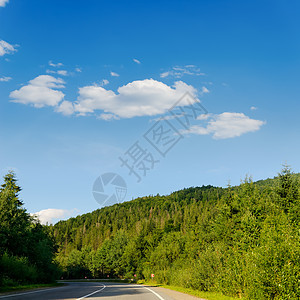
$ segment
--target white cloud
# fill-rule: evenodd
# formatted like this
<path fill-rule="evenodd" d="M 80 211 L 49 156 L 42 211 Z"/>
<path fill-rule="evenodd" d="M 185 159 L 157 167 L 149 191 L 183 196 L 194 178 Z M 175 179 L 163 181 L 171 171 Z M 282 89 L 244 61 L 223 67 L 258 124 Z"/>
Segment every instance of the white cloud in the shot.
<path fill-rule="evenodd" d="M 160 76 L 162 78 L 168 77 L 170 74 L 170 72 L 168 71 L 161 73 Z"/>
<path fill-rule="evenodd" d="M 57 73 L 58 75 L 67 76 L 68 74 L 69 73 L 65 70 L 58 70 Z"/>
<path fill-rule="evenodd" d="M 139 60 L 134 58 L 133 61 L 138 64 L 141 64 L 141 60 L 140 62 Z"/>
<path fill-rule="evenodd" d="M 251 110 L 257 110 L 258 108 L 254 106 L 250 107 Z"/>
<path fill-rule="evenodd" d="M 30 83 L 22 87 L 18 90 L 12 91 L 10 94 L 11 101 L 13 102 L 25 104 L 30 104 L 35 107 L 40 108 L 46 106 L 56 106 L 64 97 L 64 93 L 55 89 L 64 88 L 64 81 L 60 78 L 56 78 L 52 76 L 48 75 L 41 75 L 28 82 Z"/>
<path fill-rule="evenodd" d="M 103 79 L 100 84 L 102 86 L 104 86 L 110 83 L 109 82 L 107 79 Z"/>
<path fill-rule="evenodd" d="M 211 92 L 204 86 L 202 88 L 202 92 L 203 94 Z"/>
<path fill-rule="evenodd" d="M 45 73 L 52 74 L 56 74 L 64 76 L 68 76 L 69 75 L 68 71 L 64 70 L 56 70 L 58 71 L 50 70 L 49 69 L 45 71 L 47 72 Z"/>
<path fill-rule="evenodd" d="M 120 75 L 118 73 L 111 71 L 110 74 L 112 77 L 119 77 Z"/>
<path fill-rule="evenodd" d="M 58 62 L 60 63 L 53 63 L 50 59 L 49 64 L 50 66 L 55 67 L 59 67 L 63 66 L 63 63 Z"/>
<path fill-rule="evenodd" d="M 64 100 L 65 94 L 57 89 L 64 88 L 64 81 L 60 78 L 56 78 L 50 75 L 40 75 L 32 80 L 26 85 L 17 90 L 11 92 L 10 97 L 12 102 L 32 105 L 37 108 L 48 106 L 53 106 L 55 111 L 67 115 L 75 114 L 84 116 L 91 114 L 97 114 L 99 119 L 108 120 L 141 116 L 154 116 L 163 114 L 169 109 L 187 92 L 197 101 L 197 90 L 192 86 L 187 84 L 182 81 L 177 81 L 173 86 L 169 86 L 159 81 L 153 79 L 149 79 L 134 81 L 118 88 L 117 92 L 103 87 L 110 82 L 104 78 L 101 83 L 83 87 L 79 89 L 79 94 L 76 101 L 70 101 Z M 190 105 L 189 97 L 186 97 L 176 105 L 180 106 Z"/>
<path fill-rule="evenodd" d="M 10 44 L 3 40 L 0 40 L 0 56 L 2 56 L 6 54 L 10 54 L 16 51 L 17 51 L 15 47 L 17 47 Z"/>
<path fill-rule="evenodd" d="M 206 114 L 202 114 L 197 117 L 197 120 L 207 120 L 213 116 L 213 114 L 207 113 Z"/>
<path fill-rule="evenodd" d="M 78 212 L 78 210 L 76 209 L 68 210 L 62 209 L 58 209 L 48 208 L 50 209 L 45 209 L 35 213 L 31 214 L 32 216 L 36 216 L 40 221 L 43 224 L 47 224 L 45 223 L 51 224 L 55 222 L 53 221 L 57 221 L 65 218 L 70 217 Z"/>
<path fill-rule="evenodd" d="M 183 67 L 180 66 L 176 66 L 172 68 L 168 71 L 166 71 L 160 74 L 161 79 L 162 78 L 165 78 L 169 76 L 177 78 L 180 78 L 184 76 L 185 75 L 190 75 L 195 76 L 206 75 L 203 73 L 199 71 L 201 70 L 194 65 L 187 65 Z"/>
<path fill-rule="evenodd" d="M 79 95 L 77 100 L 74 104 L 74 111 L 80 115 L 84 115 L 92 113 L 98 110 L 102 111 L 106 114 L 113 114 L 117 118 L 130 118 L 138 116 L 152 116 L 165 113 L 179 99 L 188 91 L 196 100 L 197 91 L 194 87 L 181 81 L 175 82 L 174 86 L 171 87 L 161 82 L 151 79 L 146 79 L 144 80 L 134 81 L 118 88 L 118 93 L 115 92 L 96 85 L 83 87 L 79 89 Z M 187 99 L 182 101 L 179 105 L 189 105 L 188 100 Z M 102 116 L 101 119 L 108 118 L 108 116 Z"/>
<path fill-rule="evenodd" d="M 183 133 L 190 134 L 194 134 L 205 135 L 212 134 L 214 139 L 224 139 L 237 137 L 249 132 L 254 132 L 259 130 L 266 122 L 264 121 L 252 119 L 242 113 L 237 113 L 225 112 L 218 115 L 209 115 L 210 119 L 206 127 L 203 127 L 198 125 L 190 126 L 192 127 L 188 130 L 183 131 Z"/>
<path fill-rule="evenodd" d="M 11 80 L 13 78 L 9 77 L 0 77 L 0 82 L 7 82 Z"/>
<path fill-rule="evenodd" d="M 64 115 L 72 115 L 74 112 L 74 106 L 72 102 L 68 101 L 64 101 L 57 107 L 56 107 L 55 111 L 63 114 Z"/>
<path fill-rule="evenodd" d="M 186 134 L 190 134 L 205 135 L 209 134 L 209 132 L 207 128 L 202 127 L 198 125 L 194 125 L 192 126 L 187 130 L 180 131 L 182 132 L 180 133 Z"/>
<path fill-rule="evenodd" d="M 114 120 L 115 118 L 115 120 L 119 119 L 118 117 L 113 114 L 108 113 L 104 113 L 102 114 L 96 118 L 101 119 L 107 121 Z"/>
<path fill-rule="evenodd" d="M 10 1 L 8 0 L 0 0 L 0 7 L 5 7 L 5 5 Z"/>
<path fill-rule="evenodd" d="M 82 72 L 82 69 L 78 67 L 74 69 L 76 70 L 74 71 L 78 72 Z"/>

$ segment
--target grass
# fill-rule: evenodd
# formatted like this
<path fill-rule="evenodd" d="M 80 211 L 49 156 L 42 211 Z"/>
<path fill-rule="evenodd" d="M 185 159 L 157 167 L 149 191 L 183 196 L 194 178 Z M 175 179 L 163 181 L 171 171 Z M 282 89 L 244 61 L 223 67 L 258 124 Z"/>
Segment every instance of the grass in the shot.
<path fill-rule="evenodd" d="M 185 288 L 181 287 L 158 284 L 150 281 L 146 282 L 142 280 L 137 282 L 140 284 L 144 284 L 156 287 L 160 287 L 169 289 L 183 293 L 191 295 L 209 300 L 235 300 L 239 298 L 237 298 L 226 296 L 220 293 L 212 292 L 205 292 L 196 290 L 189 288 Z"/>
<path fill-rule="evenodd" d="M 0 289 L 0 293 L 13 292 L 15 291 L 28 290 L 40 288 L 44 288 L 53 287 L 63 286 L 65 284 L 61 283 L 53 283 L 49 284 L 33 284 L 27 285 L 9 286 L 1 286 Z"/>

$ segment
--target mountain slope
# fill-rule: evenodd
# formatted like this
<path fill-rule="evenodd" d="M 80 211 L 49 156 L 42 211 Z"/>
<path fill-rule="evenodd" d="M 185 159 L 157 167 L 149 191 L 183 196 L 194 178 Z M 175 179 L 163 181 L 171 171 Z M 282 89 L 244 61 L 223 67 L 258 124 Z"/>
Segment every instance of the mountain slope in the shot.
<path fill-rule="evenodd" d="M 245 296 L 251 299 L 282 299 L 289 295 L 290 299 L 297 299 L 300 294 L 298 283 L 300 279 L 299 192 L 298 175 L 294 175 L 286 167 L 278 177 L 254 183 L 247 179 L 240 186 L 224 188 L 219 188 L 210 186 L 194 187 L 178 191 L 166 196 L 149 196 L 97 210 L 91 213 L 57 223 L 50 228 L 59 247 L 57 260 L 64 272 L 64 277 L 72 278 L 85 277 L 101 277 L 114 276 L 132 278 L 150 278 L 150 274 L 155 273 L 155 278 L 159 282 L 202 290 L 219 291 L 229 295 Z"/>

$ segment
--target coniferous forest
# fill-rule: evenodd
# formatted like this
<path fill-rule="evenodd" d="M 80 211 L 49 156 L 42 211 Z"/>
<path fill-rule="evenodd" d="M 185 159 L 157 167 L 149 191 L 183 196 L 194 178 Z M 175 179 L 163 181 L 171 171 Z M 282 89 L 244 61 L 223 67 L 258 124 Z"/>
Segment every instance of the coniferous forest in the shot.
<path fill-rule="evenodd" d="M 271 179 L 252 182 L 251 178 L 246 178 L 239 186 L 223 188 L 210 186 L 192 187 L 178 191 L 166 196 L 149 196 L 104 208 L 48 226 L 43 226 L 30 219 L 17 196 L 20 190 L 15 181 L 13 174 L 7 174 L 1 190 L 1 209 L 0 213 L 1 227 L 1 281 L 36 281 L 38 277 L 45 281 L 50 280 L 56 274 L 56 265 L 60 268 L 60 274 L 64 279 L 95 278 L 133 278 L 150 280 L 151 274 L 155 274 L 155 281 L 161 283 L 207 291 L 217 291 L 228 295 L 250 299 L 300 299 L 300 215 L 299 174 L 293 174 L 286 165 L 279 175 Z M 23 269 L 25 278 L 18 278 L 18 274 L 12 270 Z"/>

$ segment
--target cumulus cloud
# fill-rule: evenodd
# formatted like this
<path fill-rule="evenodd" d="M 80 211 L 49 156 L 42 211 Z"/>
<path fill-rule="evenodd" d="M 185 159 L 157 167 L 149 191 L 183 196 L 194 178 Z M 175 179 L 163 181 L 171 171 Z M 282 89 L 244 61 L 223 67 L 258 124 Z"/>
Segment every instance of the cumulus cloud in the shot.
<path fill-rule="evenodd" d="M 40 221 L 43 224 L 47 224 L 45 223 L 51 224 L 55 223 L 53 222 L 68 217 L 70 217 L 79 211 L 77 209 L 67 210 L 62 209 L 58 209 L 48 208 L 50 209 L 45 209 L 30 215 L 37 217 Z"/>
<path fill-rule="evenodd" d="M 63 63 L 59 62 L 60 63 L 53 63 L 50 59 L 49 64 L 49 66 L 54 67 L 59 67 L 63 66 Z"/>
<path fill-rule="evenodd" d="M 119 77 L 120 75 L 118 73 L 111 71 L 110 74 L 112 77 Z"/>
<path fill-rule="evenodd" d="M 10 54 L 17 51 L 15 47 L 17 46 L 14 46 L 3 40 L 0 40 L 0 56 L 2 56 L 6 54 Z"/>
<path fill-rule="evenodd" d="M 258 131 L 266 122 L 264 121 L 252 119 L 242 113 L 226 112 L 216 115 L 206 115 L 207 120 L 208 118 L 208 123 L 206 127 L 195 125 L 191 126 L 189 130 L 182 131 L 184 132 L 182 133 L 191 134 L 205 135 L 212 134 L 213 139 L 224 139 L 238 137 L 246 133 Z"/>
<path fill-rule="evenodd" d="M 60 105 L 56 107 L 55 111 L 67 116 L 68 115 L 72 115 L 74 112 L 74 106 L 72 102 L 68 101 L 63 101 Z"/>
<path fill-rule="evenodd" d="M 133 61 L 138 64 L 141 64 L 141 60 L 140 62 L 139 60 L 134 58 Z"/>
<path fill-rule="evenodd" d="M 257 110 L 258 108 L 254 106 L 251 106 L 250 109 L 253 110 Z"/>
<path fill-rule="evenodd" d="M 32 80 L 26 85 L 22 87 L 18 90 L 12 91 L 10 94 L 11 101 L 13 102 L 25 104 L 30 104 L 35 107 L 40 108 L 46 106 L 56 106 L 59 102 L 63 100 L 64 96 L 65 96 L 63 92 L 56 90 L 59 89 L 64 88 L 64 81 L 60 78 L 56 78 L 52 76 L 48 75 L 40 75 Z"/>
<path fill-rule="evenodd" d="M 7 82 L 11 80 L 13 78 L 9 77 L 0 77 L 0 82 Z"/>
<path fill-rule="evenodd" d="M 0 0 L 0 7 L 5 7 L 6 5 L 9 1 L 10 0 Z"/>
<path fill-rule="evenodd" d="M 98 110 L 103 111 L 102 119 L 123 118 L 130 118 L 140 116 L 152 116 L 165 113 L 177 101 L 182 97 L 184 93 L 189 92 L 197 100 L 197 90 L 192 86 L 181 81 L 175 82 L 174 86 L 169 86 L 161 82 L 151 79 L 134 81 L 118 88 L 117 93 L 111 90 L 105 89 L 104 87 L 95 85 L 91 86 L 86 86 L 79 89 L 79 95 L 77 100 L 74 104 L 74 111 L 80 115 L 85 115 L 93 113 Z M 188 100 L 184 100 L 177 105 L 189 105 Z"/>
<path fill-rule="evenodd" d="M 69 101 L 65 100 L 65 94 L 58 89 L 64 88 L 64 81 L 60 78 L 56 78 L 50 75 L 40 75 L 30 81 L 19 89 L 11 92 L 10 97 L 12 102 L 32 105 L 37 108 L 48 106 L 52 106 L 56 112 L 66 115 L 70 115 L 74 114 L 83 116 L 93 114 L 104 120 L 110 120 L 124 118 L 131 118 L 141 116 L 154 116 L 163 114 L 175 104 L 182 96 L 188 92 L 196 101 L 200 101 L 197 97 L 198 91 L 192 86 L 187 84 L 182 81 L 176 81 L 172 87 L 159 81 L 152 79 L 139 80 L 131 82 L 118 88 L 116 92 L 104 87 L 110 82 L 104 78 L 101 83 L 79 88 L 79 95 L 75 101 Z M 186 97 L 176 105 L 181 106 L 190 105 L 189 97 Z"/>
<path fill-rule="evenodd" d="M 78 67 L 74 69 L 76 70 L 74 71 L 78 72 L 82 72 L 82 69 Z"/>
<path fill-rule="evenodd" d="M 176 66 L 172 68 L 168 71 L 166 71 L 160 74 L 161 79 L 162 78 L 171 77 L 180 78 L 184 76 L 185 75 L 189 75 L 196 76 L 205 75 L 204 73 L 200 72 L 200 69 L 194 65 L 187 65 L 182 67 L 180 66 Z"/>

